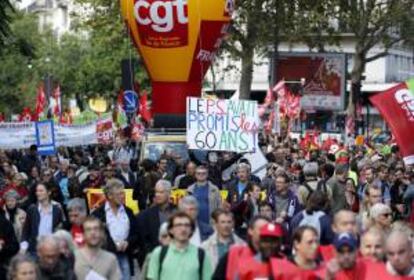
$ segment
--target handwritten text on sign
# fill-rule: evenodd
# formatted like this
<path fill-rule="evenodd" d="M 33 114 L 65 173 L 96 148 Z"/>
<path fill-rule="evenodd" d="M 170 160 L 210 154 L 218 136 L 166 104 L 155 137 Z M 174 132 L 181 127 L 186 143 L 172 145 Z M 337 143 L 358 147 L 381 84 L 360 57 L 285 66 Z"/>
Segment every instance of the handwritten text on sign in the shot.
<path fill-rule="evenodd" d="M 191 97 L 187 99 L 187 143 L 190 149 L 215 150 L 220 151 L 249 152 L 253 152 L 257 143 L 257 134 L 259 122 L 256 102 L 243 100 L 203 99 Z"/>

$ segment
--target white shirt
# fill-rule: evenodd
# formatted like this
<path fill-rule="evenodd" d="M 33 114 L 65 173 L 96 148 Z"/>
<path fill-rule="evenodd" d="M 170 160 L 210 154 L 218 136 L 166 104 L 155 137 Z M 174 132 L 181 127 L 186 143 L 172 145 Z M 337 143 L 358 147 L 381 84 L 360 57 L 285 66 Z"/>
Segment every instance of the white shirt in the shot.
<path fill-rule="evenodd" d="M 193 234 L 190 239 L 190 244 L 194 245 L 195 246 L 200 247 L 202 242 L 201 237 L 201 236 L 198 225 L 196 225 L 195 230 Z"/>
<path fill-rule="evenodd" d="M 52 209 L 53 209 L 51 203 L 47 209 L 43 209 L 39 203 L 38 209 L 40 217 L 40 219 L 38 231 L 38 237 L 51 235 L 53 232 L 53 213 Z"/>
<path fill-rule="evenodd" d="M 130 229 L 130 223 L 127 214 L 123 205 L 118 208 L 117 216 L 113 212 L 108 202 L 105 203 L 106 222 L 110 235 L 114 242 L 121 241 L 125 241 L 128 237 Z"/>

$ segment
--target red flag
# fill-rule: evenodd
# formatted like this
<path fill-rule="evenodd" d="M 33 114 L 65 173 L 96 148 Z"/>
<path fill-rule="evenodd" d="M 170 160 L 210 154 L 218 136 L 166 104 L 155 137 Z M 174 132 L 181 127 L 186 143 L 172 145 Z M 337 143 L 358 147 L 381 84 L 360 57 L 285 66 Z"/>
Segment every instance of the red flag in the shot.
<path fill-rule="evenodd" d="M 53 100 L 53 104 L 52 111 L 54 116 L 60 116 L 62 111 L 61 110 L 61 96 L 60 85 L 58 85 L 55 89 L 52 95 Z"/>
<path fill-rule="evenodd" d="M 300 101 L 301 99 L 299 95 L 296 95 L 292 93 L 286 85 L 284 80 L 283 80 L 279 82 L 278 82 L 272 90 L 277 93 L 278 99 L 279 108 L 281 117 L 287 117 L 291 119 L 291 120 L 296 119 L 300 117 L 301 108 L 300 107 Z"/>
<path fill-rule="evenodd" d="M 37 89 L 37 90 L 35 113 L 37 119 L 44 111 L 46 104 L 46 95 L 44 91 L 44 87 L 43 84 L 40 84 Z"/>
<path fill-rule="evenodd" d="M 145 90 L 140 96 L 140 114 L 142 118 L 145 122 L 149 123 L 152 118 L 150 111 L 148 107 L 147 98 L 147 93 Z"/>
<path fill-rule="evenodd" d="M 402 83 L 385 91 L 376 94 L 370 97 L 370 100 L 380 112 L 383 117 L 388 124 L 395 137 L 406 164 L 414 164 L 414 142 L 412 137 L 412 133 L 414 130 L 414 92 L 411 93 L 406 83 Z"/>
<path fill-rule="evenodd" d="M 286 101 L 287 114 L 290 119 L 298 119 L 300 116 L 301 109 L 300 104 L 301 97 L 290 92 L 288 92 L 288 95 L 286 99 L 287 103 Z"/>
<path fill-rule="evenodd" d="M 19 116 L 19 122 L 29 122 L 34 120 L 33 117 L 32 112 L 31 114 L 31 109 L 29 107 L 25 107 L 22 112 Z"/>

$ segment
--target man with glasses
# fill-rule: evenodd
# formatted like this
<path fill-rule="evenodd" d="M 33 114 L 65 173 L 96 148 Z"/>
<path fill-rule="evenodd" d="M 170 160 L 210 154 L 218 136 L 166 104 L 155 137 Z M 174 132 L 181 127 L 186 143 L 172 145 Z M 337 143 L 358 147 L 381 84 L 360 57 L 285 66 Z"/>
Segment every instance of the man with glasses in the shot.
<path fill-rule="evenodd" d="M 208 180 L 208 169 L 204 166 L 197 166 L 195 174 L 196 182 L 187 189 L 188 193 L 192 195 L 197 199 L 199 207 L 198 217 L 198 221 L 211 225 L 211 221 L 210 218 L 212 213 L 217 209 L 221 207 L 221 198 L 220 193 L 218 188 Z"/>
<path fill-rule="evenodd" d="M 289 222 L 292 217 L 301 211 L 301 206 L 299 200 L 297 196 L 290 188 L 290 179 L 286 173 L 281 173 L 276 176 L 275 183 L 275 188 L 270 190 L 268 197 L 268 201 L 272 206 L 275 212 L 276 222 L 281 224 Z"/>
<path fill-rule="evenodd" d="M 189 242 L 191 236 L 194 230 L 195 226 L 194 222 L 189 215 L 182 212 L 177 212 L 168 219 L 168 230 L 172 240 L 168 246 L 157 247 L 153 252 L 150 259 L 147 277 L 147 279 L 154 280 L 210 280 L 212 275 L 212 269 L 209 257 L 205 254 L 204 250 L 196 247 Z"/>

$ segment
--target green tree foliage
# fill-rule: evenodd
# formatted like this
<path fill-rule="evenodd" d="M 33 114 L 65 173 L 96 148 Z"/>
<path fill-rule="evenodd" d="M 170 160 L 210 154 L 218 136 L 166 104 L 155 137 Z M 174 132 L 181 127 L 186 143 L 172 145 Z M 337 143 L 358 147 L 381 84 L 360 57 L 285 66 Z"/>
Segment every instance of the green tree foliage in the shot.
<path fill-rule="evenodd" d="M 360 98 L 361 93 L 360 89 L 362 77 L 367 63 L 387 55 L 390 48 L 398 44 L 410 44 L 413 48 L 414 28 L 414 0 L 337 0 L 338 10 L 338 19 L 343 32 L 354 35 L 356 39 L 355 52 L 353 64 L 353 68 L 351 72 L 352 92 L 348 109 L 350 114 L 354 114 L 355 104 Z M 369 51 L 375 47 L 379 47 L 382 50 L 373 56 L 369 56 Z"/>
<path fill-rule="evenodd" d="M 39 77 L 37 72 L 33 68 L 29 68 L 35 56 L 36 50 L 40 49 L 42 44 L 42 38 L 37 29 L 37 18 L 32 15 L 25 15 L 17 13 L 12 15 L 12 22 L 10 26 L 10 31 L 13 35 L 8 38 L 4 43 L 0 57 L 0 111 L 10 113 L 20 111 L 23 106 L 27 106 L 33 103 L 35 96 L 36 85 Z"/>
<path fill-rule="evenodd" d="M 89 81 L 83 91 L 88 95 L 101 95 L 109 97 L 115 97 L 121 86 L 121 69 L 120 64 L 122 59 L 132 58 L 138 60 L 138 64 L 136 68 L 135 78 L 143 89 L 149 87 L 149 81 L 136 49 L 133 45 L 120 14 L 119 1 L 105 0 L 75 0 L 77 4 L 88 8 L 89 12 L 75 15 L 76 24 L 75 30 L 88 34 L 88 54 L 81 63 L 81 69 L 84 80 Z"/>
<path fill-rule="evenodd" d="M 4 0 L 0 1 L 0 46 L 4 46 L 4 42 L 10 34 L 10 23 L 11 17 L 10 13 L 13 9 L 13 8 L 9 0 Z"/>
<path fill-rule="evenodd" d="M 25 105 L 34 108 L 37 87 L 48 73 L 53 77 L 54 86 L 60 85 L 65 106 L 67 99 L 75 97 L 81 104 L 86 105 L 89 98 L 101 95 L 109 100 L 114 100 L 121 87 L 121 60 L 128 58 L 138 59 L 135 77 L 143 89 L 149 87 L 149 81 L 138 55 L 127 33 L 120 15 L 119 2 L 110 0 L 75 0 L 75 4 L 79 6 L 80 14 L 71 14 L 72 30 L 58 38 L 47 27 L 41 34 L 38 29 L 37 15 L 19 12 L 13 13 L 9 10 L 6 18 L 10 18 L 10 35 L 1 49 L 0 58 L 0 110 L 9 113 L 19 113 Z M 5 1 L 0 1 L 0 16 Z"/>

